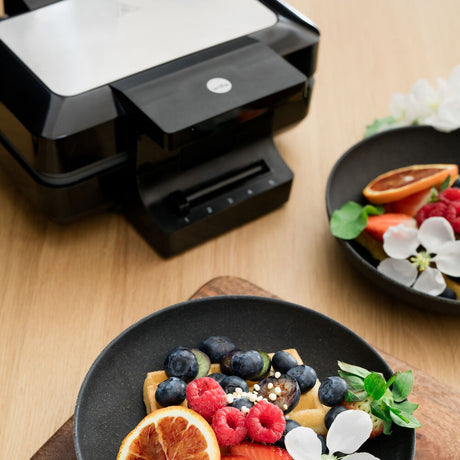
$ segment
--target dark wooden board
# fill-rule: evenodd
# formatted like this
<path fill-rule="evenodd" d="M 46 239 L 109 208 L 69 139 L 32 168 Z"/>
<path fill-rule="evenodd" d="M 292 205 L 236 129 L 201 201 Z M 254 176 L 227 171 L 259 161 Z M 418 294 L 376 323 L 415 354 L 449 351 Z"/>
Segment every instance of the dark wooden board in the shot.
<path fill-rule="evenodd" d="M 417 417 L 422 423 L 423 427 L 417 430 L 416 460 L 453 459 L 460 459 L 460 413 L 458 409 L 460 405 L 460 392 L 448 386 L 408 364 L 384 352 L 378 351 L 394 371 L 411 369 L 414 373 L 415 383 L 410 398 L 412 402 L 421 404 L 416 413 Z M 269 297 L 278 297 L 243 279 L 232 277 L 219 277 L 210 281 L 200 288 L 191 298 L 225 295 L 253 295 Z M 73 416 L 32 456 L 31 460 L 75 460 L 73 440 Z"/>

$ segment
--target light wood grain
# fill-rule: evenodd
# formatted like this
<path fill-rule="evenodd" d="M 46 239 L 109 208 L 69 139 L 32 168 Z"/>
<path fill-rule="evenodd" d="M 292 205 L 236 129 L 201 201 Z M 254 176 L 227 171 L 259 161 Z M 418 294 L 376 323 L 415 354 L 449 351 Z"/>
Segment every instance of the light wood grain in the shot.
<path fill-rule="evenodd" d="M 376 117 L 386 115 L 391 94 L 398 91 L 407 92 L 417 79 L 424 77 L 433 82 L 437 76 L 447 76 L 460 59 L 460 43 L 457 39 L 460 4 L 457 0 L 388 0 L 384 2 L 373 0 L 291 0 L 291 4 L 316 22 L 322 32 L 316 83 L 309 116 L 296 126 L 276 136 L 276 144 L 296 175 L 290 200 L 282 209 L 169 260 L 163 260 L 143 242 L 122 216 L 106 214 L 90 218 L 67 227 L 57 226 L 36 212 L 14 187 L 4 173 L 0 172 L 0 362 L 1 458 L 28 458 L 71 416 L 80 384 L 92 362 L 107 343 L 127 326 L 153 311 L 188 298 L 199 286 L 218 275 L 231 275 L 245 278 L 285 299 L 311 307 L 336 319 L 354 330 L 372 344 L 460 390 L 460 319 L 438 316 L 412 308 L 364 284 L 348 264 L 328 230 L 324 199 L 326 181 L 331 168 L 342 153 L 361 138 L 366 125 Z"/>

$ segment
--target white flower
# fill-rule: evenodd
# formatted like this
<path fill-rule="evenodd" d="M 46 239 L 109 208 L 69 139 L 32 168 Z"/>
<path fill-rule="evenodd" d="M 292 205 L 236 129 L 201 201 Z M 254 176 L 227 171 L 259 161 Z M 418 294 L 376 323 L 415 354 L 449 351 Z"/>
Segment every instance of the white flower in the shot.
<path fill-rule="evenodd" d="M 369 133 L 372 134 L 394 128 L 413 125 L 429 125 L 440 131 L 447 132 L 460 128 L 460 64 L 452 70 L 449 80 L 437 78 L 437 86 L 433 87 L 426 79 L 421 79 L 416 82 L 407 94 L 399 93 L 392 94 L 389 104 L 390 116 L 377 120 L 371 125 Z"/>
<path fill-rule="evenodd" d="M 440 94 L 431 86 L 427 80 L 421 79 L 416 82 L 411 89 L 408 94 L 402 94 L 398 93 L 393 95 L 390 101 L 390 110 L 393 118 L 404 125 L 421 124 L 426 118 L 435 114 L 440 102 Z"/>
<path fill-rule="evenodd" d="M 352 454 L 341 458 L 353 460 L 378 460 L 378 458 L 368 453 L 354 453 L 370 436 L 372 429 L 372 422 L 368 414 L 359 410 L 349 410 L 339 413 L 331 425 L 326 438 L 326 444 L 330 454 L 322 456 L 322 445 L 316 434 L 312 429 L 304 427 L 297 427 L 287 433 L 285 439 L 285 445 L 288 452 L 294 460 L 308 460 L 337 459 L 333 454 L 337 452 L 341 452 L 345 454 Z"/>
<path fill-rule="evenodd" d="M 388 229 L 383 236 L 384 241 L 383 248 L 389 258 L 382 260 L 377 268 L 380 272 L 406 286 L 410 286 L 419 291 L 436 296 L 442 293 L 447 286 L 442 273 L 455 277 L 460 276 L 460 240 L 456 240 L 452 227 L 444 217 L 431 217 L 423 222 L 418 230 L 401 224 Z M 422 245 L 424 250 L 416 251 Z"/>

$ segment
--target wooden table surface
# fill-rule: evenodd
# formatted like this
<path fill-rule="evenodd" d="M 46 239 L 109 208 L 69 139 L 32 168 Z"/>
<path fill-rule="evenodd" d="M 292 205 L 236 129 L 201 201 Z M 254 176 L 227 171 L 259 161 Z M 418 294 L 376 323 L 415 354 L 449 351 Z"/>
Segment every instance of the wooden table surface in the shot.
<path fill-rule="evenodd" d="M 126 327 L 149 313 L 188 298 L 203 284 L 215 276 L 230 275 L 247 279 L 287 300 L 311 307 L 345 324 L 373 345 L 430 374 L 460 390 L 460 318 L 443 317 L 410 307 L 363 283 L 357 273 L 353 271 L 329 232 L 324 199 L 327 176 L 338 157 L 361 138 L 366 124 L 388 113 L 388 102 L 393 92 L 407 92 L 416 80 L 423 77 L 434 83 L 437 76 L 447 77 L 454 66 L 460 63 L 460 43 L 458 39 L 459 0 L 389 0 L 382 2 L 375 0 L 291 0 L 291 4 L 313 20 L 320 27 L 321 39 L 316 85 L 308 118 L 275 137 L 276 145 L 295 174 L 291 198 L 281 209 L 167 261 L 159 257 L 120 215 L 105 213 L 65 227 L 53 224 L 33 209 L 4 174 L 0 172 L 0 411 L 0 459 L 27 459 L 72 415 L 80 385 L 90 365 L 107 343 Z"/>

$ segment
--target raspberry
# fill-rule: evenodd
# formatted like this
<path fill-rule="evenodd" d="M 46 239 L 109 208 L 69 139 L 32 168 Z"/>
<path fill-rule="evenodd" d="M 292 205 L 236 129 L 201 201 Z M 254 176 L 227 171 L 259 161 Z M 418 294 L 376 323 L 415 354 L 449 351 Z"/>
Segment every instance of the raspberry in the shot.
<path fill-rule="evenodd" d="M 230 446 L 238 444 L 246 437 L 247 432 L 245 415 L 238 408 L 228 406 L 217 410 L 212 419 L 212 427 L 215 433 L 220 446 Z"/>
<path fill-rule="evenodd" d="M 286 424 L 286 422 L 282 410 L 275 405 L 267 401 L 263 400 L 252 407 L 246 418 L 246 425 L 248 430 L 248 434 L 251 439 L 257 442 L 273 443 L 277 441 L 282 437 Z"/>
<path fill-rule="evenodd" d="M 453 187 L 445 189 L 443 192 L 439 193 L 437 198 L 440 199 L 446 199 L 452 202 L 453 201 L 460 201 L 460 188 Z"/>
<path fill-rule="evenodd" d="M 190 408 L 200 414 L 209 422 L 210 422 L 215 412 L 226 405 L 226 395 L 224 391 L 217 381 L 209 377 L 202 377 L 192 381 L 187 385 L 186 392 L 187 403 Z"/>
<path fill-rule="evenodd" d="M 424 220 L 429 219 L 427 218 L 437 216 L 446 218 L 451 225 L 455 233 L 460 233 L 460 189 L 454 188 L 448 188 L 437 195 L 438 201 L 426 204 L 419 210 L 416 216 L 417 225 L 420 226 Z"/>

